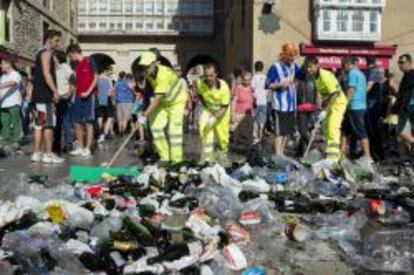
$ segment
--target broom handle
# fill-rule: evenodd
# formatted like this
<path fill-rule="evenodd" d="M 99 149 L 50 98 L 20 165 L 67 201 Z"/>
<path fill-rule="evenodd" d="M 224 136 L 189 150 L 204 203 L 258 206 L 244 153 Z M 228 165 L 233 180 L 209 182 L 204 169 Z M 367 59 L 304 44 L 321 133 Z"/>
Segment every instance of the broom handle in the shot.
<path fill-rule="evenodd" d="M 107 166 L 107 168 L 111 168 L 112 166 L 118 158 L 121 153 L 125 148 L 129 142 L 136 132 L 138 128 L 136 127 L 134 127 L 134 128 L 131 132 L 118 149 L 110 161 Z"/>

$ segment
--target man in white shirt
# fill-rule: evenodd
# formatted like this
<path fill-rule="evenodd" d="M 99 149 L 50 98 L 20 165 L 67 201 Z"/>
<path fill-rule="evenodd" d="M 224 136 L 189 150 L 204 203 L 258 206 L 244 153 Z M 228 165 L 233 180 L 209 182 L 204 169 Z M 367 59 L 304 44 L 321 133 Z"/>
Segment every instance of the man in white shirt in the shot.
<path fill-rule="evenodd" d="M 67 61 L 65 52 L 61 51 L 56 51 L 55 55 L 57 60 L 56 75 L 56 80 L 58 91 L 59 99 L 56 106 L 56 126 L 54 129 L 54 136 L 53 151 L 59 154 L 62 150 L 62 131 L 63 133 L 63 152 L 72 152 L 74 139 L 74 127 L 71 112 L 72 112 L 71 107 L 73 91 L 74 73 Z"/>
<path fill-rule="evenodd" d="M 1 64 L 2 75 L 0 78 L 0 115 L 2 127 L 2 141 L 5 143 L 11 143 L 18 150 L 20 146 L 20 141 L 22 134 L 22 128 L 20 112 L 22 102 L 21 91 L 20 93 L 21 78 L 20 74 L 14 70 L 11 61 L 7 59 L 2 59 Z"/>
<path fill-rule="evenodd" d="M 256 104 L 255 114 L 254 137 L 254 143 L 260 142 L 263 137 L 264 128 L 267 120 L 267 106 L 268 102 L 269 92 L 265 87 L 266 83 L 266 76 L 263 72 L 264 64 L 260 61 L 255 62 L 255 73 L 252 79 L 251 84 L 255 94 Z"/>

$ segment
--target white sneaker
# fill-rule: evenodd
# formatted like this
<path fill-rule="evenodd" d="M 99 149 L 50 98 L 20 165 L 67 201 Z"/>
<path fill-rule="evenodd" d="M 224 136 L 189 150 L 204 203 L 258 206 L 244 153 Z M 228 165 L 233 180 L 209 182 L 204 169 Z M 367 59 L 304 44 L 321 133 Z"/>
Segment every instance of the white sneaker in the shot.
<path fill-rule="evenodd" d="M 82 148 L 78 148 L 74 150 L 69 153 L 70 155 L 75 156 L 80 156 L 82 155 L 84 150 Z"/>
<path fill-rule="evenodd" d="M 81 156 L 84 157 L 90 157 L 92 155 L 90 149 L 85 149 L 83 150 L 82 151 Z"/>
<path fill-rule="evenodd" d="M 44 154 L 41 161 L 44 163 L 48 163 L 59 164 L 64 162 L 65 160 L 52 153 L 48 154 Z"/>
<path fill-rule="evenodd" d="M 105 142 L 105 135 L 103 134 L 101 134 L 98 140 L 98 143 L 101 144 Z"/>
<path fill-rule="evenodd" d="M 42 153 L 33 153 L 31 157 L 31 161 L 34 162 L 40 162 L 42 159 Z"/>

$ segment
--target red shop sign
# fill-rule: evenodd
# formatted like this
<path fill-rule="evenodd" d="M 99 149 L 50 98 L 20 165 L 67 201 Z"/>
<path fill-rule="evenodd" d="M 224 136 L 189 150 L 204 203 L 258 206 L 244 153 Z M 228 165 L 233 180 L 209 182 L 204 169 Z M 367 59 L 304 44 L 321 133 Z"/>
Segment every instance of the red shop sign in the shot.
<path fill-rule="evenodd" d="M 389 58 L 395 55 L 397 47 L 393 45 L 387 45 L 365 46 L 343 46 L 345 47 L 337 46 L 318 46 L 310 44 L 301 44 L 300 50 L 302 55 L 326 55 L 333 56 L 331 55 L 350 56 L 348 55 L 357 56 L 368 56 L 387 57 Z"/>
<path fill-rule="evenodd" d="M 342 56 L 318 56 L 319 63 L 322 68 L 334 68 L 338 69 L 342 68 Z M 377 58 L 377 65 L 384 70 L 389 68 L 389 59 L 387 58 Z M 358 57 L 359 61 L 359 68 L 363 70 L 367 69 L 366 58 L 364 57 Z"/>

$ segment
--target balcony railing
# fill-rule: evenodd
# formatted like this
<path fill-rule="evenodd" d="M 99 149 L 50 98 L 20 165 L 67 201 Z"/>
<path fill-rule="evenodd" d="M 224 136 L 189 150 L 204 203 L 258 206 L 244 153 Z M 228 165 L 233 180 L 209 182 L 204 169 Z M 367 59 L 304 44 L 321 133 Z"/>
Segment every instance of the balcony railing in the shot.
<path fill-rule="evenodd" d="M 341 8 L 377 8 L 382 9 L 384 8 L 386 4 L 386 0 L 364 0 L 366 1 L 360 0 L 313 0 L 314 7 L 317 8 L 323 8 L 327 7 L 336 8 L 334 7 Z"/>

